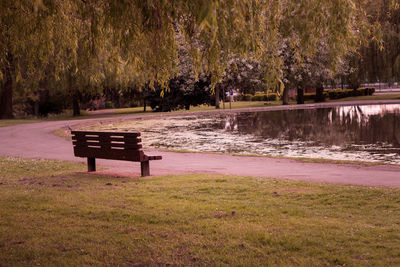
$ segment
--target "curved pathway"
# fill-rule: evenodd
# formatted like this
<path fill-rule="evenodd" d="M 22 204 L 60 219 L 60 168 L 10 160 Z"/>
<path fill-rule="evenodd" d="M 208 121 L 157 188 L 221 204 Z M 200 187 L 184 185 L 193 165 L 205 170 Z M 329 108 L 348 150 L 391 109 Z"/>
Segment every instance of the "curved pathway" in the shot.
<path fill-rule="evenodd" d="M 262 157 L 249 157 L 200 153 L 180 153 L 159 151 L 152 149 L 145 149 L 147 155 L 163 155 L 163 160 L 150 162 L 151 175 L 180 174 L 200 173 L 209 174 L 217 174 L 280 178 L 319 182 L 365 185 L 370 186 L 381 186 L 400 187 L 400 166 L 389 166 L 385 165 L 373 166 L 364 166 L 353 164 L 342 164 L 308 163 L 286 159 L 277 159 Z M 129 115 L 110 118 L 66 121 L 58 121 L 24 124 L 0 128 L 0 155 L 5 155 L 32 158 L 41 158 L 72 161 L 86 161 L 83 159 L 74 157 L 71 142 L 54 135 L 54 131 L 69 124 L 73 127 L 78 124 L 91 122 L 99 120 L 118 120 L 152 118 L 156 117 L 193 115 L 193 113 L 175 114 L 147 115 Z M 373 101 L 328 103 L 305 105 L 271 107 L 240 110 L 226 110 L 220 112 L 239 112 L 268 110 L 310 108 L 321 107 L 328 107 L 340 105 L 369 104 L 400 104 L 400 100 L 393 101 Z M 98 160 L 98 165 L 108 167 L 107 173 L 136 177 L 140 177 L 140 163 L 131 162 L 104 160 Z M 214 113 L 215 111 L 201 113 Z"/>

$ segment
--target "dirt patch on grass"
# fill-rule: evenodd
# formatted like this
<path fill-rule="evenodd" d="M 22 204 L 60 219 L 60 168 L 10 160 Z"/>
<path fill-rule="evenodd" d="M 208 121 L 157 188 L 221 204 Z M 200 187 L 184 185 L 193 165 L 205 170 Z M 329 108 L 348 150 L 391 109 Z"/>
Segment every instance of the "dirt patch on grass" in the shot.
<path fill-rule="evenodd" d="M 55 176 L 53 175 L 49 177 L 23 177 L 18 179 L 14 184 L 27 185 L 32 186 L 53 187 L 61 187 L 74 188 L 78 188 L 82 185 L 79 183 L 79 179 L 67 176 Z"/>

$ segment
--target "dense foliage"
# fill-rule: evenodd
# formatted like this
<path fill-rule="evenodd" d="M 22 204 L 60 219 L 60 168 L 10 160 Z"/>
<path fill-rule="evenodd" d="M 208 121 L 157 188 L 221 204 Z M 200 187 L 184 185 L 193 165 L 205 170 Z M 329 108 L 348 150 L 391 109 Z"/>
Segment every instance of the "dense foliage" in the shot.
<path fill-rule="evenodd" d="M 218 82 L 242 84 L 242 75 L 228 75 L 225 70 L 248 68 L 250 77 L 255 66 L 262 66 L 263 71 L 258 73 L 251 88 L 260 87 L 260 79 L 270 89 L 283 90 L 285 83 L 285 51 L 290 51 L 290 68 L 295 72 L 314 58 L 320 47 L 324 48 L 328 64 L 326 68 L 332 69 L 348 51 L 354 51 L 360 42 L 373 34 L 373 27 L 365 14 L 370 1 L 340 0 L 325 1 L 313 0 L 254 0 L 250 1 L 236 0 L 222 1 L 218 0 L 170 1 L 161 0 L 125 1 L 103 0 L 40 0 L 36 1 L 22 0 L 16 1 L 0 0 L 0 118 L 13 117 L 14 103 L 38 102 L 42 93 L 48 91 L 50 96 L 62 92 L 73 106 L 75 114 L 79 114 L 79 102 L 93 95 L 101 93 L 104 88 L 110 88 L 121 93 L 129 88 L 136 88 L 140 91 L 147 86 L 152 89 L 160 86 L 163 91 L 168 91 L 168 84 L 183 75 L 191 80 L 189 87 L 193 87 L 199 75 L 209 76 L 211 82 L 210 91 L 219 90 Z M 182 69 L 182 62 L 192 67 Z"/>
<path fill-rule="evenodd" d="M 197 106 L 203 104 L 212 104 L 212 96 L 210 92 L 210 86 L 211 82 L 209 77 L 203 77 L 194 83 L 192 87 L 186 86 L 187 81 L 186 77 L 179 76 L 171 80 L 168 85 L 169 89 L 164 92 L 161 86 L 156 86 L 155 90 L 148 90 L 148 93 L 146 97 L 146 101 L 148 101 L 151 107 L 155 111 L 159 111 L 163 112 L 175 110 L 180 109 L 184 109 L 189 110 L 191 106 Z"/>
<path fill-rule="evenodd" d="M 359 48 L 356 53 L 350 55 L 346 58 L 339 77 L 343 82 L 348 84 L 350 88 L 357 88 L 363 81 L 374 82 L 385 82 L 392 83 L 400 79 L 400 27 L 400 10 L 397 1 L 387 0 L 371 1 L 366 7 L 366 12 L 368 15 L 369 23 L 379 26 L 375 38 L 379 38 L 380 42 L 376 42 L 374 38 Z"/>

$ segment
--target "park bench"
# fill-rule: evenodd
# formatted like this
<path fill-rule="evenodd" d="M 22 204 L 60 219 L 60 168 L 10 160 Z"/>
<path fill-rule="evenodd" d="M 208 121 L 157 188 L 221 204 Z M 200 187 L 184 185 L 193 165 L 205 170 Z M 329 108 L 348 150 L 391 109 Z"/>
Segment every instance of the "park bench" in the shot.
<path fill-rule="evenodd" d="M 88 172 L 96 171 L 95 158 L 131 161 L 141 163 L 141 175 L 142 177 L 151 175 L 150 174 L 149 160 L 161 160 L 162 156 L 149 156 L 145 155 L 142 149 L 141 141 L 139 132 L 111 132 L 89 131 L 71 131 L 75 157 L 87 157 Z"/>

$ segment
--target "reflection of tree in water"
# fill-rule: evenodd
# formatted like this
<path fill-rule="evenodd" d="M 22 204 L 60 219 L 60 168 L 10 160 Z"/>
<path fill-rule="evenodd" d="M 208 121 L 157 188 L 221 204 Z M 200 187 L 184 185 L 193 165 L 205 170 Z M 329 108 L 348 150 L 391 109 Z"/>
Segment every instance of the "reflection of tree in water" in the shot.
<path fill-rule="evenodd" d="M 400 107 L 388 111 L 376 112 L 372 112 L 365 107 L 352 106 L 354 107 L 345 107 L 304 110 L 277 111 L 250 113 L 242 113 L 230 115 L 226 115 L 221 126 L 227 131 L 234 131 L 240 134 L 249 134 L 266 139 L 283 139 L 291 141 L 297 140 L 319 144 L 332 145 L 354 144 L 358 145 L 384 143 L 390 144 L 396 147 L 400 147 Z"/>
<path fill-rule="evenodd" d="M 224 130 L 231 131 L 237 131 L 238 129 L 238 121 L 237 114 L 232 114 L 234 115 L 227 116 L 224 121 Z"/>

